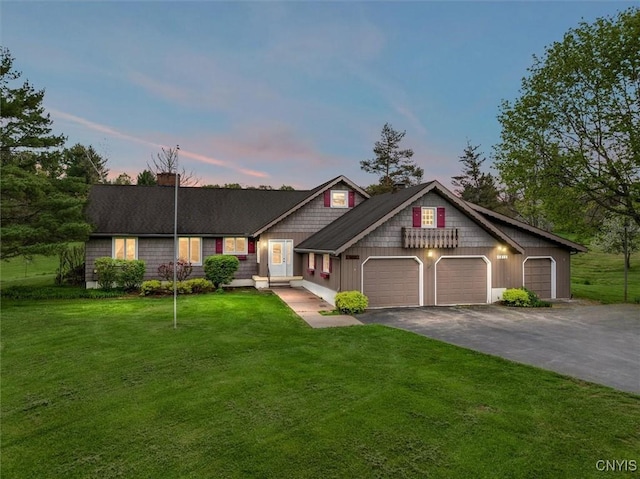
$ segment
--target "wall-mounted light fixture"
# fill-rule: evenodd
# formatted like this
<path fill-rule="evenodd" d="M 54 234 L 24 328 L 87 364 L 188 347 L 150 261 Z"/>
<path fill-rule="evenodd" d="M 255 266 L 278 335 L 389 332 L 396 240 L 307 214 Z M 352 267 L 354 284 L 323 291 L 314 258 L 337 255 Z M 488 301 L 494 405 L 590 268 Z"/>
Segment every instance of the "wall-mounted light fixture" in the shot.
<path fill-rule="evenodd" d="M 428 250 L 427 255 L 430 258 L 434 256 L 432 255 L 434 255 L 432 250 Z"/>

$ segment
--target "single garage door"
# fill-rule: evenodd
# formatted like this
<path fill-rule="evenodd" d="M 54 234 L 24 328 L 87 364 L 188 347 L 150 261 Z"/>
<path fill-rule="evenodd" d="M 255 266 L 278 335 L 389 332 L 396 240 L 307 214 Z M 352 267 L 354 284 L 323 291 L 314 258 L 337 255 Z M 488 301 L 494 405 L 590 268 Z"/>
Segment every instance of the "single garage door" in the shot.
<path fill-rule="evenodd" d="M 470 304 L 487 303 L 487 283 L 488 279 L 487 272 L 488 264 L 481 258 L 442 258 L 436 265 L 436 305 Z"/>
<path fill-rule="evenodd" d="M 524 286 L 528 289 L 534 292 L 541 298 L 547 299 L 552 297 L 552 261 L 548 258 L 528 258 L 524 264 Z"/>
<path fill-rule="evenodd" d="M 414 258 L 370 258 L 363 264 L 363 293 L 369 298 L 369 307 L 420 306 L 420 301 L 419 289 L 420 265 Z"/>

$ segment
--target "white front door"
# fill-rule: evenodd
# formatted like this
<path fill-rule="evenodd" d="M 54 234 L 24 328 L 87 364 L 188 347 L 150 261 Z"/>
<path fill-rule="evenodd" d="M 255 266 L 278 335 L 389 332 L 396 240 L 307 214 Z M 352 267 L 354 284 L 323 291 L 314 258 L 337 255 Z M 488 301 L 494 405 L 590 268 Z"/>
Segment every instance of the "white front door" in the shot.
<path fill-rule="evenodd" d="M 269 273 L 271 277 L 288 277 L 293 275 L 293 240 L 269 240 L 269 260 L 268 264 L 269 268 Z"/>

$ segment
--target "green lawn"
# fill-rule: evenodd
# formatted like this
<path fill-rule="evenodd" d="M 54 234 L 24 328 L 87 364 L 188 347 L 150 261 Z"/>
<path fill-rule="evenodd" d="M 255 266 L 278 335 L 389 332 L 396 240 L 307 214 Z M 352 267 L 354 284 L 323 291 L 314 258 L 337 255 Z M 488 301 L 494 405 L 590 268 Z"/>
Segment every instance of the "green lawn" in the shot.
<path fill-rule="evenodd" d="M 376 326 L 311 330 L 273 295 L 251 291 L 179 298 L 179 329 L 172 329 L 172 299 L 123 298 L 98 300 L 2 301 L 1 413 L 2 417 L 2 477 L 48 478 L 175 477 L 371 478 L 434 477 L 513 478 L 604 477 L 595 467 L 598 460 L 639 460 L 640 442 L 640 397 L 631 395 L 451 346 L 403 331 Z M 615 477 L 633 477 L 630 473 L 616 473 Z"/>
<path fill-rule="evenodd" d="M 571 262 L 572 272 L 572 282 L 571 287 L 573 296 L 606 303 L 619 303 L 624 301 L 624 263 L 623 256 L 603 253 L 596 250 L 591 250 L 587 253 L 582 253 L 572 256 Z M 640 303 L 640 253 L 635 253 L 631 259 L 631 267 L 628 277 L 628 302 Z"/>
<path fill-rule="evenodd" d="M 36 255 L 32 259 L 28 260 L 23 257 L 16 257 L 6 261 L 0 261 L 0 287 L 29 285 L 32 286 L 45 286 L 54 284 L 57 269 L 59 265 L 59 261 L 58 256 L 46 256 Z"/>

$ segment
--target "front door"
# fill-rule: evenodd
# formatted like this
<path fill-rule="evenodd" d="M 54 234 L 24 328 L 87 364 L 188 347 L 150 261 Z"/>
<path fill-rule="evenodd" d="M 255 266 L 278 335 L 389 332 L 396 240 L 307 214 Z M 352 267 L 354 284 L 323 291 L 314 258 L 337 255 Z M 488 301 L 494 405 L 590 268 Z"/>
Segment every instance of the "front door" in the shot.
<path fill-rule="evenodd" d="M 292 252 L 293 248 L 293 240 L 269 240 L 269 273 L 271 277 L 288 277 L 293 275 L 293 256 Z"/>

